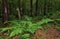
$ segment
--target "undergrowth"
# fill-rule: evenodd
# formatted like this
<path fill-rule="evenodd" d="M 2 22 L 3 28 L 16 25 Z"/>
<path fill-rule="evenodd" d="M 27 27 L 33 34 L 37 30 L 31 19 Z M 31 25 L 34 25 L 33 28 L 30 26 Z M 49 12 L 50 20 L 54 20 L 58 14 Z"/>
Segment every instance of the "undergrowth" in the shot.
<path fill-rule="evenodd" d="M 55 20 L 47 19 L 49 18 L 44 18 L 36 22 L 33 21 L 35 20 L 30 17 L 26 16 L 25 15 L 24 20 L 18 20 L 8 21 L 8 22 L 10 25 L 10 27 L 4 28 L 0 28 L 1 32 L 11 31 L 10 32 L 10 33 L 8 37 L 7 38 L 7 39 L 11 39 L 10 38 L 15 36 L 16 35 L 20 35 L 20 38 L 18 39 L 30 39 L 30 38 L 34 33 L 37 29 L 42 29 L 40 30 L 44 29 L 42 27 L 43 24 L 47 24 L 54 21 Z"/>

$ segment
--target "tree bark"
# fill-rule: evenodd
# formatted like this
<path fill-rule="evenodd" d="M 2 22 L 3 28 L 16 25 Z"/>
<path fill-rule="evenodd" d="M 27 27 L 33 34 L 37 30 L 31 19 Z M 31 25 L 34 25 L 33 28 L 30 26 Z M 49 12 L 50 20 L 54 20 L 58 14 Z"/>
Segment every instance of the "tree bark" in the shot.
<path fill-rule="evenodd" d="M 33 14 L 32 12 L 33 8 L 33 2 L 32 4 L 33 0 L 30 0 L 30 7 L 31 17 Z"/>
<path fill-rule="evenodd" d="M 22 6 L 21 8 L 22 4 L 21 6 L 21 0 L 18 0 L 18 15 L 20 20 L 22 17 Z"/>
<path fill-rule="evenodd" d="M 8 20 L 8 11 L 7 0 L 2 0 L 2 12 L 3 16 L 2 14 L 3 20 L 3 22 L 7 22 Z"/>
<path fill-rule="evenodd" d="M 36 16 L 38 16 L 38 0 L 36 0 Z"/>
<path fill-rule="evenodd" d="M 47 7 L 46 0 L 44 2 L 44 16 L 46 16 L 47 12 L 46 14 L 47 10 Z"/>

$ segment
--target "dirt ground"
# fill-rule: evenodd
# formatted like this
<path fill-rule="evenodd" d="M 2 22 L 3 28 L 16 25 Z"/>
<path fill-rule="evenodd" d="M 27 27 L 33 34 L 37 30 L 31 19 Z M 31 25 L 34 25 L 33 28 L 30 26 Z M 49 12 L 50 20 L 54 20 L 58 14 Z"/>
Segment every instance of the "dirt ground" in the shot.
<path fill-rule="evenodd" d="M 35 33 L 33 38 L 31 39 L 60 39 L 60 31 L 55 29 L 49 29 L 44 32 L 40 31 L 42 30 L 37 30 Z"/>
<path fill-rule="evenodd" d="M 32 39 L 60 39 L 60 30 L 55 29 L 54 25 L 52 25 L 49 29 L 46 30 L 44 29 L 44 31 L 42 31 L 38 29 L 37 31 L 35 32 L 34 36 L 32 37 Z M 44 28 L 45 28 L 45 27 Z"/>

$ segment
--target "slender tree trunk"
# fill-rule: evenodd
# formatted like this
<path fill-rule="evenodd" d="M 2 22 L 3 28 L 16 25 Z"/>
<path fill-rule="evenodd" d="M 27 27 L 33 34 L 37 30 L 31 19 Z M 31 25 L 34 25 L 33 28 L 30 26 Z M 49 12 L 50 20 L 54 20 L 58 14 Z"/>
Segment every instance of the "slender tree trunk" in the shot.
<path fill-rule="evenodd" d="M 46 14 L 47 10 L 47 9 L 46 5 L 47 7 L 46 0 L 44 0 L 44 16 L 46 16 L 47 12 Z"/>
<path fill-rule="evenodd" d="M 36 0 L 36 16 L 38 16 L 38 0 Z"/>
<path fill-rule="evenodd" d="M 26 0 L 22 0 L 22 11 L 23 15 L 26 15 Z"/>
<path fill-rule="evenodd" d="M 33 13 L 33 2 L 32 4 L 33 0 L 30 0 L 30 8 L 31 16 L 33 15 L 32 11 Z"/>
<path fill-rule="evenodd" d="M 22 17 L 22 6 L 21 8 L 22 4 L 21 6 L 21 0 L 18 0 L 18 15 L 20 20 Z"/>
<path fill-rule="evenodd" d="M 49 0 L 48 3 L 49 3 L 48 8 L 48 12 L 51 11 L 52 11 L 52 0 Z"/>
<path fill-rule="evenodd" d="M 2 0 L 2 12 L 3 16 L 2 14 L 3 20 L 3 22 L 7 22 L 8 20 L 8 11 L 7 0 Z"/>

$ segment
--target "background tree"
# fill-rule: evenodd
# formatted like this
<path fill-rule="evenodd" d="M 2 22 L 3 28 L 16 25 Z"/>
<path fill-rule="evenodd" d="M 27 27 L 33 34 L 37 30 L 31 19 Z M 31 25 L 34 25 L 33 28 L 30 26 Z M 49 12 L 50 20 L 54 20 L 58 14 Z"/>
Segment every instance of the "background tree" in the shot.
<path fill-rule="evenodd" d="M 17 8 L 19 20 L 20 19 L 22 18 L 22 9 L 21 0 L 18 0 L 18 8 Z"/>
<path fill-rule="evenodd" d="M 38 17 L 38 0 L 36 0 L 36 14 Z"/>
<path fill-rule="evenodd" d="M 46 15 L 47 11 L 47 2 L 48 1 L 44 0 L 44 15 Z"/>
<path fill-rule="evenodd" d="M 3 18 L 3 22 L 7 22 L 8 20 L 8 5 L 7 0 L 2 0 L 2 8 Z"/>
<path fill-rule="evenodd" d="M 6 7 L 6 10 L 8 12 L 8 9 L 9 9 L 9 20 L 12 19 L 12 20 L 16 18 L 17 19 L 18 17 L 17 16 L 18 16 L 18 11 L 20 12 L 21 15 L 19 16 L 20 19 L 20 16 L 22 16 L 23 17 L 24 15 L 31 16 L 33 14 L 33 16 L 36 16 L 37 15 L 37 16 L 43 16 L 44 17 L 46 15 L 48 17 L 48 16 L 51 17 L 51 14 L 54 14 L 52 12 L 60 11 L 60 7 L 59 4 L 60 4 L 60 0 L 7 0 L 7 1 L 6 0 L 0 0 L 0 4 L 1 4 L 0 7 L 2 7 L 1 5 L 3 4 L 3 6 L 5 6 Z M 1 13 L 2 8 L 0 8 L 0 13 L 1 13 L 0 16 L 0 18 L 2 13 Z M 3 11 L 5 10 L 5 8 L 3 7 Z M 18 11 L 16 10 L 18 8 L 19 10 Z M 7 18 L 5 18 L 5 16 L 4 17 L 6 20 Z M 3 1 L 5 1 L 4 4 Z M 12 16 L 13 18 L 11 18 Z M 4 14 L 4 11 L 3 14 Z M 8 14 L 5 14 L 8 15 Z M 21 12 L 23 12 L 21 13 Z M 2 1 L 2 2 L 1 2 Z M 2 3 L 2 4 L 1 3 Z M 55 13 L 56 14 L 56 13 Z"/>
<path fill-rule="evenodd" d="M 33 0 L 30 0 L 30 10 L 32 16 L 33 14 Z"/>

